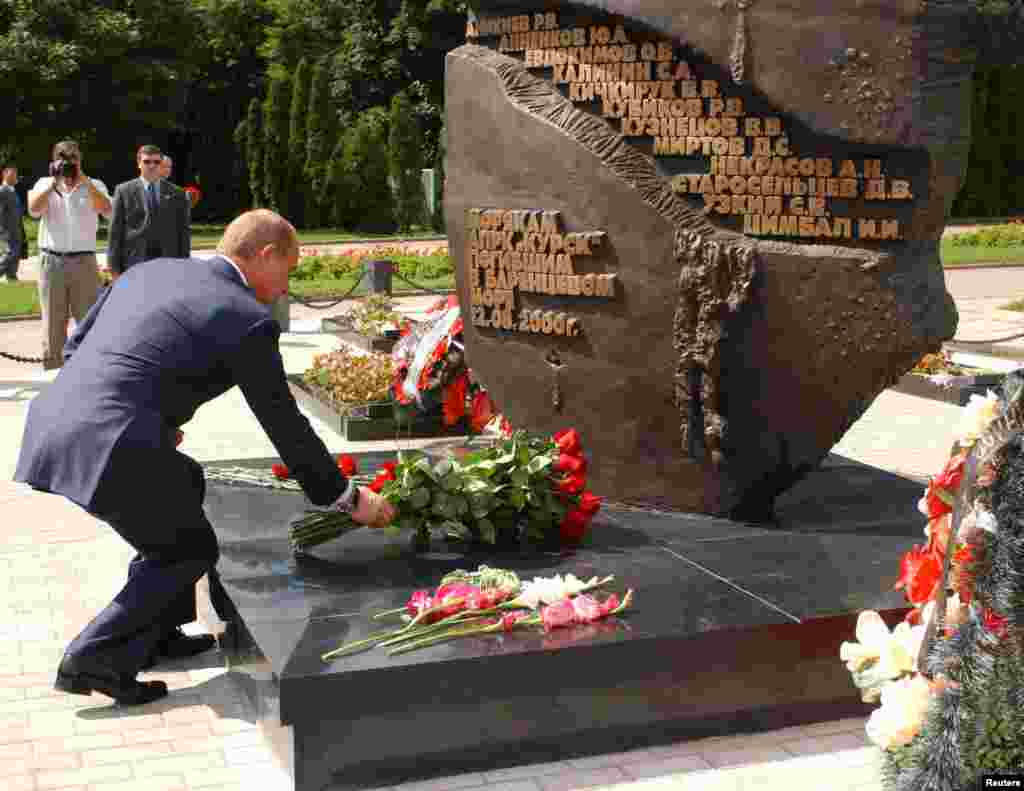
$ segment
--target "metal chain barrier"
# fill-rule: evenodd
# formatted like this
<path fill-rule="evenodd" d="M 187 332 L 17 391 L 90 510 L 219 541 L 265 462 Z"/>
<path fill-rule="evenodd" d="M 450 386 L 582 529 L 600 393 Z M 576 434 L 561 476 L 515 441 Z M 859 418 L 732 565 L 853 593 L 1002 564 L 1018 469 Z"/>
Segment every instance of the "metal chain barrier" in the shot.
<path fill-rule="evenodd" d="M 366 264 L 361 264 L 359 276 L 352 287 L 342 296 L 327 300 L 306 298 L 288 291 L 289 299 L 316 310 L 323 310 L 335 307 L 349 298 L 356 290 L 362 282 L 367 273 Z M 392 266 L 392 276 L 410 285 L 418 291 L 439 296 L 443 296 L 449 292 L 429 288 L 413 281 L 400 274 L 393 261 Z"/>
<path fill-rule="evenodd" d="M 0 351 L 0 357 L 23 363 L 36 364 L 44 363 L 44 358 L 39 358 L 25 357 Z"/>

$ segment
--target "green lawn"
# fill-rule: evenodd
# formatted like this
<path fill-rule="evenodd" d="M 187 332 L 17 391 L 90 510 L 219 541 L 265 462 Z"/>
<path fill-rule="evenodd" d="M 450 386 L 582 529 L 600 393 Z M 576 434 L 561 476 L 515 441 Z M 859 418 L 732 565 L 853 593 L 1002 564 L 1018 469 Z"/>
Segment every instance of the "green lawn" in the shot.
<path fill-rule="evenodd" d="M 38 315 L 40 311 L 37 284 L 33 282 L 13 282 L 1 281 L 0 286 L 0 316 Z"/>
<path fill-rule="evenodd" d="M 1019 265 L 1024 265 L 1024 245 L 1001 247 L 969 246 L 953 246 L 947 239 L 941 243 L 941 260 L 945 268 L 954 268 L 972 265 L 1010 266 Z"/>

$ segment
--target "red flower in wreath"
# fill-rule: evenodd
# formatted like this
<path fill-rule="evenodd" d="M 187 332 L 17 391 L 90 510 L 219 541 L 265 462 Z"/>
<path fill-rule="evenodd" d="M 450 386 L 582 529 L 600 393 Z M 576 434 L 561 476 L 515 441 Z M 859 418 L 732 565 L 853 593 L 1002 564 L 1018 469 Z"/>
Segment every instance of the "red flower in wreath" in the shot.
<path fill-rule="evenodd" d="M 495 412 L 493 402 L 485 390 L 478 390 L 473 397 L 471 404 L 470 424 L 473 432 L 482 432 L 484 428 L 491 420 L 494 416 Z"/>
<path fill-rule="evenodd" d="M 1000 639 L 1004 638 L 1008 635 L 1009 623 L 1007 617 L 998 614 L 989 608 L 983 609 L 983 621 L 986 629 Z"/>
<path fill-rule="evenodd" d="M 893 590 L 903 589 L 908 600 L 913 604 L 922 604 L 932 599 L 942 575 L 942 557 L 938 552 L 930 551 L 918 544 L 905 554 L 901 561 L 899 578 Z"/>
<path fill-rule="evenodd" d="M 276 463 L 271 466 L 271 471 L 274 476 L 280 480 L 287 480 L 290 476 L 290 472 L 287 466 L 281 463 Z"/>
<path fill-rule="evenodd" d="M 924 499 L 924 510 L 929 520 L 934 519 L 952 511 L 954 500 L 962 480 L 966 453 L 962 452 L 950 457 L 941 473 L 930 480 Z"/>
<path fill-rule="evenodd" d="M 468 377 L 464 372 L 450 383 L 446 390 L 443 406 L 443 418 L 445 425 L 452 426 L 466 414 L 465 404 L 468 385 Z"/>
<path fill-rule="evenodd" d="M 345 454 L 339 454 L 337 461 L 338 469 L 347 477 L 352 477 L 358 473 L 357 464 L 352 456 Z"/>

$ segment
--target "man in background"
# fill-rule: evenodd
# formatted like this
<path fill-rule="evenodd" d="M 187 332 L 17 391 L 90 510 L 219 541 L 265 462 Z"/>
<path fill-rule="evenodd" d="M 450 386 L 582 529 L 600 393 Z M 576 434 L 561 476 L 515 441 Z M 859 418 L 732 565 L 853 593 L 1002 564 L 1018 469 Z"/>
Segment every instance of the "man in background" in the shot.
<path fill-rule="evenodd" d="M 140 176 L 117 186 L 115 190 L 107 262 L 115 279 L 136 264 L 158 258 L 189 258 L 191 250 L 190 202 L 185 192 L 159 176 L 165 158 L 156 145 L 144 145 L 137 151 L 137 160 Z"/>
<path fill-rule="evenodd" d="M 15 189 L 18 179 L 17 168 L 12 164 L 7 164 L 0 172 L 0 243 L 6 244 L 6 251 L 0 259 L 0 272 L 10 281 L 16 281 L 19 263 L 23 256 L 26 243 L 23 224 L 24 207 Z"/>
<path fill-rule="evenodd" d="M 172 158 L 164 153 L 159 170 L 159 175 L 162 180 L 170 181 L 173 164 Z"/>
<path fill-rule="evenodd" d="M 69 313 L 80 323 L 96 300 L 100 284 L 95 250 L 99 216 L 111 217 L 111 204 L 109 194 L 104 182 L 85 176 L 81 149 L 77 141 L 65 140 L 54 145 L 48 176 L 38 180 L 28 195 L 28 214 L 40 219 L 38 242 L 40 250 L 40 275 L 38 284 L 43 323 L 43 367 L 48 370 L 63 366 L 62 352 L 66 341 Z"/>

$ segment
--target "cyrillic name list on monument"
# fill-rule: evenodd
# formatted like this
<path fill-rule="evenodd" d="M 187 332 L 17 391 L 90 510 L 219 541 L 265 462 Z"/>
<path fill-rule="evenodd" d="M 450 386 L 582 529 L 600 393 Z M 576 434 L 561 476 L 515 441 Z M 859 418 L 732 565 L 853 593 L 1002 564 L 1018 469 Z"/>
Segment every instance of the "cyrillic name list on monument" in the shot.
<path fill-rule="evenodd" d="M 471 298 L 471 321 L 476 326 L 519 332 L 575 337 L 583 333 L 579 317 L 561 311 L 521 309 L 516 293 L 527 293 L 612 300 L 616 295 L 616 274 L 577 273 L 575 258 L 596 255 L 606 238 L 603 231 L 563 232 L 558 211 L 474 208 L 467 211 L 466 269 Z"/>
<path fill-rule="evenodd" d="M 671 41 L 635 40 L 622 25 L 560 28 L 557 13 L 549 12 L 505 17 L 483 17 L 467 25 L 467 38 L 498 37 L 497 51 L 523 54 L 527 69 L 551 68 L 553 83 L 567 86 L 569 101 L 590 105 L 599 100 L 603 118 L 619 122 L 622 136 L 652 138 L 655 157 L 706 157 L 710 165 L 706 172 L 679 174 L 671 178 L 674 192 L 703 199 L 706 214 L 742 216 L 742 232 L 754 236 L 783 236 L 836 240 L 901 240 L 898 218 L 836 216 L 832 199 L 878 202 L 907 202 L 914 198 L 909 180 L 889 177 L 884 160 L 801 156 L 792 146 L 781 117 L 747 115 L 742 97 L 726 95 L 717 80 L 698 79 L 691 65 L 677 56 Z"/>

